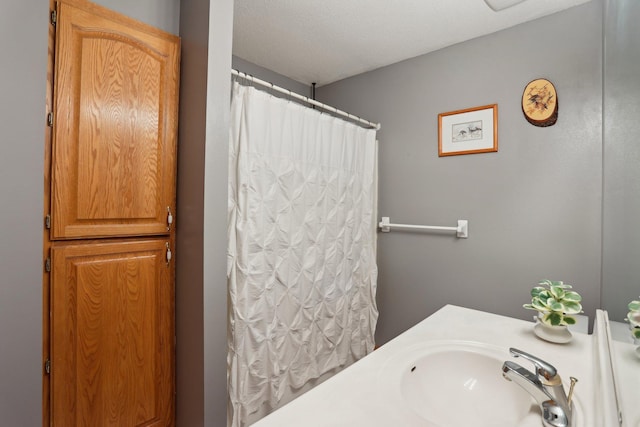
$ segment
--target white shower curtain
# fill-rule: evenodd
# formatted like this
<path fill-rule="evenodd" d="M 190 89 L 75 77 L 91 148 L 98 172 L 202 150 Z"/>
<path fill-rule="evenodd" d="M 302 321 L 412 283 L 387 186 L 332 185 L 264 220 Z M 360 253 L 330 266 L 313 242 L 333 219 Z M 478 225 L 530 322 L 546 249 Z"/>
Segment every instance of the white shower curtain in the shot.
<path fill-rule="evenodd" d="M 234 82 L 232 101 L 229 169 L 229 226 L 228 230 L 229 342 L 228 356 L 229 424 L 235 427 L 244 425 L 248 415 L 256 411 L 278 407 L 283 397 L 332 369 L 349 365 L 373 350 L 375 329 L 378 313 L 375 301 L 377 270 L 375 259 L 376 241 L 377 146 L 375 130 L 367 129 L 298 104 Z"/>

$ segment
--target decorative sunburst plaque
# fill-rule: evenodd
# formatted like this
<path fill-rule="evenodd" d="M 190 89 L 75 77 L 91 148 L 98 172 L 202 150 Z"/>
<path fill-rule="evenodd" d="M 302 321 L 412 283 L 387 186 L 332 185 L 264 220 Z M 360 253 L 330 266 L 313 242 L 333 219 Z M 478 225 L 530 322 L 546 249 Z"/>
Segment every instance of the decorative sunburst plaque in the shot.
<path fill-rule="evenodd" d="M 536 79 L 527 84 L 523 93 L 522 100 L 522 106 L 523 112 L 527 121 L 535 126 L 544 127 L 551 126 L 556 123 L 558 115 L 558 99 L 555 87 L 549 80 L 543 79 Z"/>

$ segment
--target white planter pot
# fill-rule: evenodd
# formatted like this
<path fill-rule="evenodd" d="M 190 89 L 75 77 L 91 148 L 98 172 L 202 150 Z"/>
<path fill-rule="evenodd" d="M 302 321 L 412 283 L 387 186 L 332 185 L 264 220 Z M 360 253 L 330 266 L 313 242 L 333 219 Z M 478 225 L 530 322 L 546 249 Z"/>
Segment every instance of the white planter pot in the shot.
<path fill-rule="evenodd" d="M 567 343 L 571 341 L 572 337 L 571 333 L 566 326 L 555 326 L 549 325 L 543 322 L 538 318 L 534 327 L 534 333 L 540 338 L 546 341 L 556 343 Z"/>

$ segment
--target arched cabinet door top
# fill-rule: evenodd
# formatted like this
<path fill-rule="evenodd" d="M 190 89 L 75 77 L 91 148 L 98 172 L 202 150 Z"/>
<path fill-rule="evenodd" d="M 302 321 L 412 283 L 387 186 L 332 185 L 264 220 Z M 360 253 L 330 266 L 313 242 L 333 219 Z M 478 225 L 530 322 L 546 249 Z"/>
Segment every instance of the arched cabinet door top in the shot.
<path fill-rule="evenodd" d="M 58 2 L 56 33 L 53 148 L 52 153 L 52 239 L 65 239 L 166 234 L 171 226 L 168 220 L 175 213 L 177 115 L 179 74 L 179 38 L 94 5 L 78 7 Z"/>

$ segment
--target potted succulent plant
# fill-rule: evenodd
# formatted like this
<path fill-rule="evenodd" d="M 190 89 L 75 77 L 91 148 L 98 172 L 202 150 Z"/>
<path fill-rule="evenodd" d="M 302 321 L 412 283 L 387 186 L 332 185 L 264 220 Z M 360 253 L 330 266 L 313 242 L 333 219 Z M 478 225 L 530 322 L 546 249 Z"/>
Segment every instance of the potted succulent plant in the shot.
<path fill-rule="evenodd" d="M 531 289 L 531 303 L 522 305 L 524 308 L 539 311 L 539 320 L 544 324 L 551 326 L 563 326 L 572 325 L 576 323 L 574 315 L 582 312 L 581 297 L 577 292 L 571 290 L 572 286 L 559 281 L 543 280 Z"/>
<path fill-rule="evenodd" d="M 628 306 L 629 311 L 627 315 L 627 320 L 630 325 L 632 335 L 635 340 L 640 340 L 640 301 L 634 300 L 629 303 Z"/>

